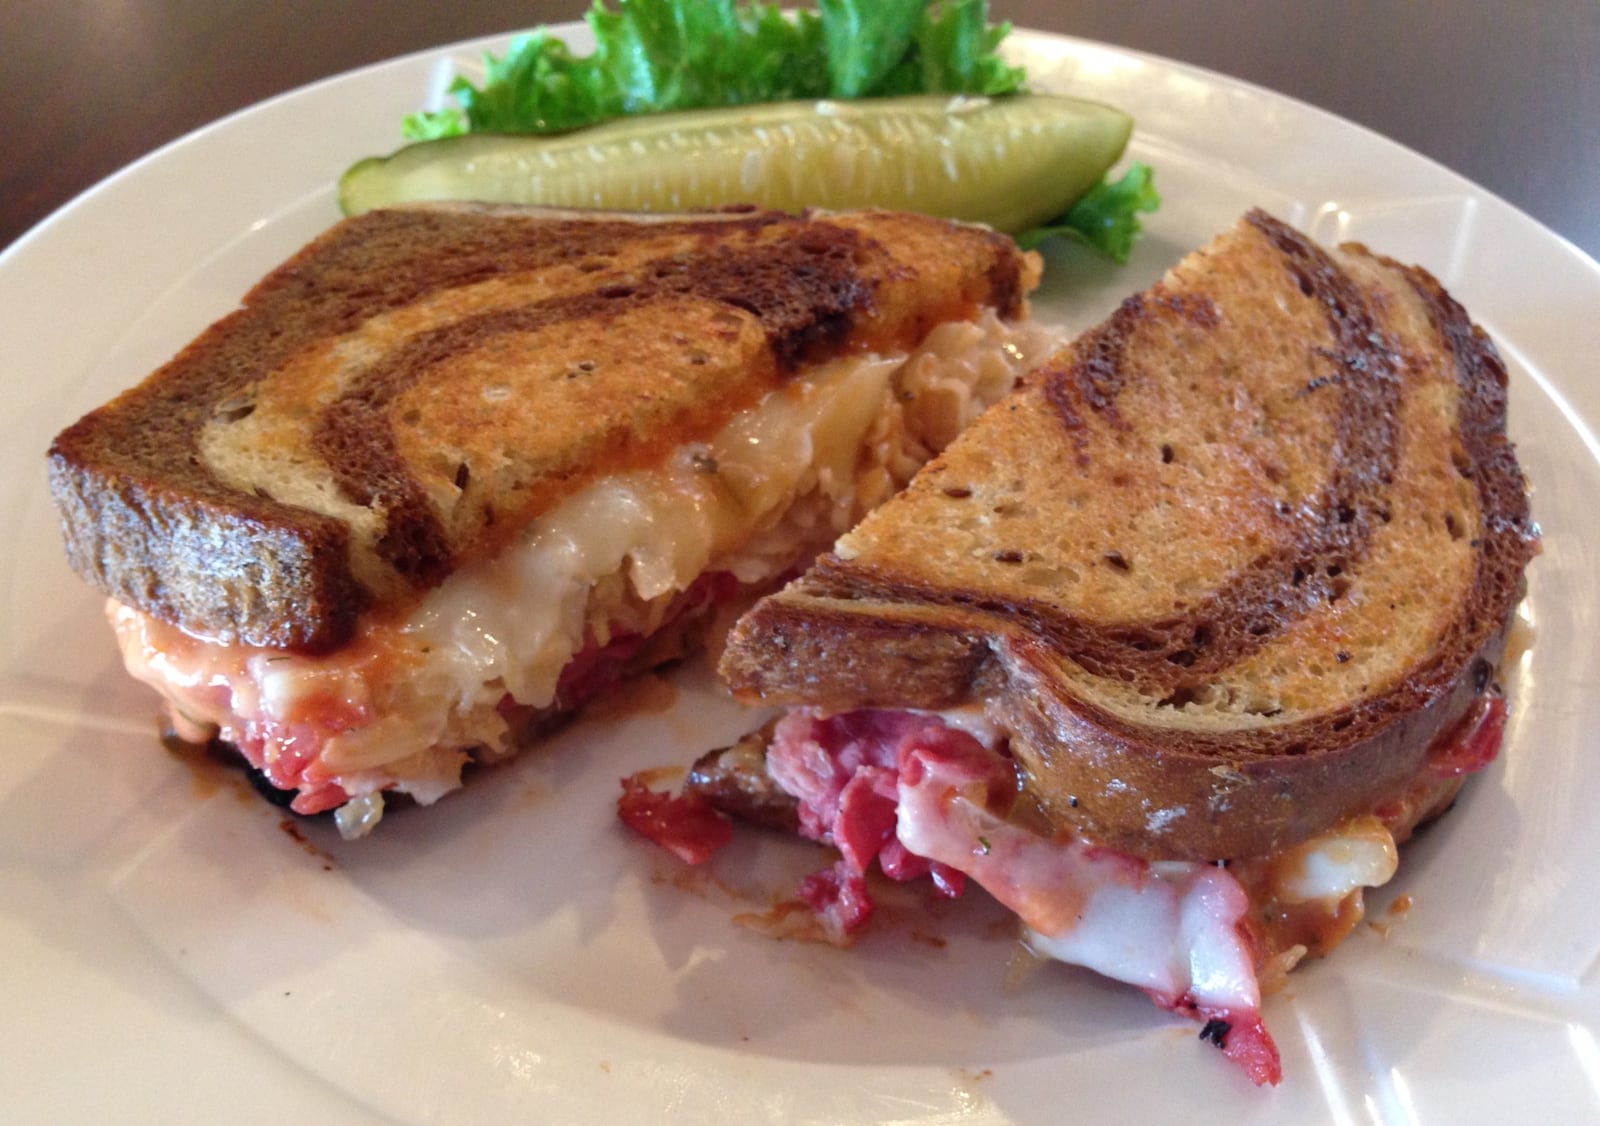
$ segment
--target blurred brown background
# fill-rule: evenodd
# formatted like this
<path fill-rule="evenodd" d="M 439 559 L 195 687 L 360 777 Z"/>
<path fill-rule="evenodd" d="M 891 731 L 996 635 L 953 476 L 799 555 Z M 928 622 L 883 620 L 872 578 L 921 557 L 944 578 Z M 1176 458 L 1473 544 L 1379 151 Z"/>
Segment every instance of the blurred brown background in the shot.
<path fill-rule="evenodd" d="M 1089 0 L 990 0 L 993 15 L 1019 24 L 1096 39 L 1195 63 L 1287 93 L 1369 126 L 1478 181 L 1600 259 L 1600 1 L 1538 0 L 1524 5 L 1471 0 L 1219 0 L 1208 2 Z M 276 0 L 271 4 L 196 0 L 0 0 L 0 248 L 74 196 L 140 155 L 203 124 L 274 94 L 359 65 L 451 41 L 582 16 L 586 0 L 455 0 L 445 3 L 374 0 Z"/>

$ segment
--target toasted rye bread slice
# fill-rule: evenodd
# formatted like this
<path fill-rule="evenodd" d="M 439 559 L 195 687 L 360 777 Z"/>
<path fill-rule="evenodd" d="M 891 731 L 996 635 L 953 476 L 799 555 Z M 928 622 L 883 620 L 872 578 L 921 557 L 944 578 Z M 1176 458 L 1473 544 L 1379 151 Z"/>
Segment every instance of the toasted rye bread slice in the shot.
<path fill-rule="evenodd" d="M 1429 746 L 1494 678 L 1527 563 L 1538 548 L 1522 475 L 1504 433 L 1506 374 L 1492 344 L 1431 276 L 1350 245 L 1330 253 L 1262 212 L 1255 212 L 1058 354 L 792 585 L 761 603 L 737 625 L 720 667 L 740 697 L 838 711 L 868 706 L 938 708 L 989 699 L 1008 723 L 1026 786 L 1051 818 L 1109 846 L 1147 857 L 1210 859 L 1259 855 L 1304 838 L 1398 793 L 1422 771 Z"/>
<path fill-rule="evenodd" d="M 344 642 L 368 607 L 402 607 L 466 561 L 495 551 L 537 516 L 599 475 L 651 463 L 673 447 L 702 438 L 811 363 L 852 352 L 910 349 L 935 325 L 993 305 L 1006 317 L 1020 314 L 1037 269 L 1008 239 L 984 229 L 888 211 L 800 217 L 748 209 L 674 217 L 568 212 L 474 204 L 430 204 L 369 213 L 336 225 L 260 282 L 241 305 L 148 379 L 58 435 L 48 461 L 71 565 L 111 596 L 212 640 L 322 652 Z"/>

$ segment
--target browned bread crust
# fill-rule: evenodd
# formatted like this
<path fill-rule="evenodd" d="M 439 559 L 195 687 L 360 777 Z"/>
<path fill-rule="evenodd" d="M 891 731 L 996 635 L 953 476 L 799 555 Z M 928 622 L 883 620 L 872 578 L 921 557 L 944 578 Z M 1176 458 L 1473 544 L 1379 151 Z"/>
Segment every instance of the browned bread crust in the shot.
<path fill-rule="evenodd" d="M 1106 845 L 1144 856 L 1211 860 L 1269 853 L 1394 796 L 1422 773 L 1429 749 L 1495 676 L 1527 563 L 1538 548 L 1522 475 L 1504 432 L 1506 372 L 1492 344 L 1431 276 L 1350 245 L 1330 253 L 1261 211 L 1255 213 L 1054 357 L 797 582 L 761 603 L 735 628 L 721 671 L 741 697 L 839 710 L 868 706 L 937 708 L 990 699 L 1008 725 L 1027 788 L 1050 817 Z"/>
<path fill-rule="evenodd" d="M 801 217 L 744 209 L 671 218 L 434 203 L 371 213 L 338 224 L 263 279 L 241 305 L 144 382 L 62 432 L 49 450 L 49 474 L 72 566 L 99 589 L 187 630 L 219 641 L 323 651 L 343 643 L 368 607 L 401 607 L 469 559 L 495 550 L 547 508 L 597 475 L 646 463 L 666 449 L 704 436 L 809 363 L 853 351 L 911 348 L 932 326 L 990 304 L 1009 317 L 1021 312 L 1031 267 L 1008 239 L 982 229 L 887 211 Z"/>

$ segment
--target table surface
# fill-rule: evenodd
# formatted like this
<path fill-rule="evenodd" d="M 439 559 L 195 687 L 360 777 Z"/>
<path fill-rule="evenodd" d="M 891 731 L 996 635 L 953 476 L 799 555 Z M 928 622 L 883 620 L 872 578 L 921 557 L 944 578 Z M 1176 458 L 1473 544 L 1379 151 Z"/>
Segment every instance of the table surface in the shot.
<path fill-rule="evenodd" d="M 1290 5 L 1251 0 L 1125 3 L 1119 0 L 992 0 L 991 13 L 1014 23 L 1113 43 L 1193 63 L 1264 85 L 1352 119 L 1439 161 L 1503 197 L 1598 259 L 1600 252 L 1600 4 L 1593 0 L 1545 0 L 1526 6 L 1475 0 L 1300 0 Z M 0 0 L 0 68 L 5 96 L 0 99 L 0 248 L 15 240 L 74 196 L 141 155 L 220 116 L 315 79 L 418 49 L 582 15 L 588 0 L 454 0 L 447 4 L 394 4 L 381 0 L 276 0 L 271 4 L 197 4 L 190 0 Z"/>

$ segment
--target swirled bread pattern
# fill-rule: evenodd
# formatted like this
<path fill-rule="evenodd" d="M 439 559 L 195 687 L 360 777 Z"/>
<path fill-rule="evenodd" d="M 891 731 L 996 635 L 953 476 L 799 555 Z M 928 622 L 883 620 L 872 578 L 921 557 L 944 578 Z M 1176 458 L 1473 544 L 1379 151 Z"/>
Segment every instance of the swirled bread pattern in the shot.
<path fill-rule="evenodd" d="M 842 710 L 868 706 L 943 708 L 985 699 L 1004 716 L 1025 785 L 1048 817 L 1118 850 L 1151 857 L 1210 859 L 1266 854 L 1372 807 L 1416 778 L 1436 737 L 1451 727 L 1495 676 L 1526 565 L 1538 548 L 1522 475 L 1505 431 L 1507 373 L 1491 342 L 1430 274 L 1351 245 L 1329 250 L 1259 210 L 1060 352 L 924 470 L 905 493 L 867 519 L 801 580 L 760 604 L 734 631 L 723 673 L 742 696 Z"/>
<path fill-rule="evenodd" d="M 815 362 L 850 353 L 911 348 L 934 325 L 990 305 L 1008 317 L 1022 310 L 1029 266 L 1009 240 L 988 231 L 895 212 L 794 216 L 746 209 L 674 217 L 565 212 L 471 204 L 432 204 L 375 212 L 340 223 L 265 278 L 225 317 L 144 382 L 61 433 L 50 450 L 50 474 L 72 565 L 112 597 L 211 640 L 323 652 L 344 643 L 363 613 L 404 608 L 467 561 L 496 552 L 540 514 L 600 475 L 635 468 L 720 429 L 728 419 Z"/>

